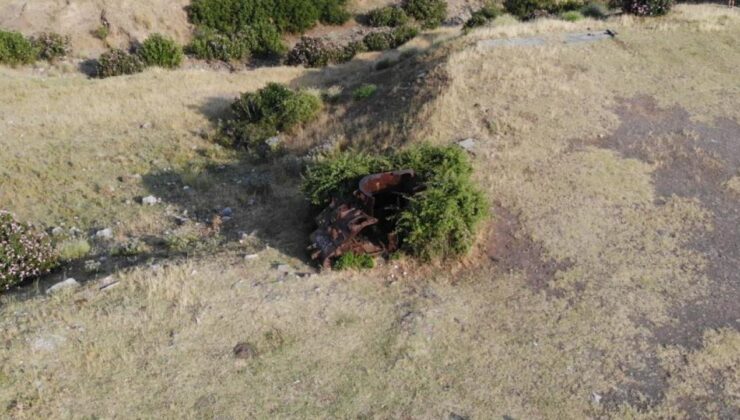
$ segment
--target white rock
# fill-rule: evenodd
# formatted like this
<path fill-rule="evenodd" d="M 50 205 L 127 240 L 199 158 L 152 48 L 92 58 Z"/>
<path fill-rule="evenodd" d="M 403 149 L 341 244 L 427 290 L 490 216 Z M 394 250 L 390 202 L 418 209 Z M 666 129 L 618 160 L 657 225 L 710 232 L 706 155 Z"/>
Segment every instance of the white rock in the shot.
<path fill-rule="evenodd" d="M 254 260 L 258 258 L 260 256 L 257 254 L 247 254 L 249 255 L 245 255 L 245 260 Z"/>
<path fill-rule="evenodd" d="M 462 148 L 470 153 L 475 153 L 476 141 L 476 140 L 472 138 L 468 138 L 466 139 L 458 142 L 457 144 Z"/>
<path fill-rule="evenodd" d="M 152 195 L 142 198 L 142 204 L 147 205 L 154 205 L 158 203 L 159 201 L 160 200 L 156 197 Z"/>
<path fill-rule="evenodd" d="M 602 398 L 602 396 L 595 392 L 592 392 L 592 400 L 597 404 L 599 404 Z"/>
<path fill-rule="evenodd" d="M 69 278 L 52 286 L 45 292 L 48 294 L 53 294 L 66 289 L 70 289 L 79 287 L 81 285 L 73 278 Z"/>
<path fill-rule="evenodd" d="M 112 238 L 113 234 L 112 229 L 110 228 L 106 228 L 96 232 L 95 236 L 98 238 L 103 239 L 108 239 Z"/>
<path fill-rule="evenodd" d="M 56 350 L 57 347 L 65 341 L 65 338 L 57 335 L 50 335 L 46 336 L 41 336 L 32 341 L 31 346 L 31 350 L 35 352 L 50 352 Z"/>

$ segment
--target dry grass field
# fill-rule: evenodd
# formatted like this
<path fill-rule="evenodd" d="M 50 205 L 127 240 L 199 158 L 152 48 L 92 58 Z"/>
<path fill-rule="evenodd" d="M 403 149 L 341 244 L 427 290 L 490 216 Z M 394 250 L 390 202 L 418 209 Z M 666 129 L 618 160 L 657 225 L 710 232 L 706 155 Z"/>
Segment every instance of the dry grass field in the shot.
<path fill-rule="evenodd" d="M 112 244 L 140 237 L 153 251 L 136 256 L 108 260 L 97 273 L 69 266 L 83 287 L 49 296 L 43 290 L 71 273 L 61 271 L 0 297 L 0 418 L 448 418 L 740 418 L 740 87 L 736 75 L 740 60 L 740 11 L 705 5 L 679 5 L 667 17 L 645 20 L 628 17 L 570 23 L 546 19 L 521 24 L 505 18 L 458 38 L 449 29 L 417 39 L 406 54 L 365 54 L 349 63 L 322 70 L 274 67 L 231 73 L 191 69 L 149 72 L 99 81 L 54 66 L 45 73 L 0 67 L 0 203 L 24 220 L 90 232 L 112 226 L 115 238 L 95 244 L 93 254 L 104 254 Z M 462 262 L 425 265 L 406 259 L 384 263 L 372 271 L 315 273 L 303 254 L 309 224 L 308 207 L 299 194 L 300 170 L 295 158 L 324 143 L 379 149 L 422 141 L 446 144 L 474 137 L 476 177 L 491 200 L 492 217 L 472 254 Z M 324 91 L 345 89 L 323 118 L 285 141 L 290 153 L 274 163 L 258 165 L 212 142 L 216 122 L 234 96 L 272 81 Z M 588 30 L 616 29 L 617 38 L 578 44 L 563 44 L 563 34 Z M 364 81 L 378 84 L 378 93 L 365 103 L 351 100 L 351 89 Z M 537 46 L 487 46 L 484 39 L 543 38 Z M 210 218 L 227 205 L 235 215 L 219 229 L 207 229 Z M 203 247 L 175 253 L 172 238 L 191 238 Z M 247 180 L 259 175 L 270 179 L 270 192 L 255 191 Z M 163 199 L 156 206 L 142 206 L 138 199 L 151 193 Z M 374 70 L 381 57 L 399 61 L 387 70 Z M 249 351 L 233 354 L 237 343 L 249 343 Z M 181 226 L 173 219 L 186 213 L 192 219 Z"/>

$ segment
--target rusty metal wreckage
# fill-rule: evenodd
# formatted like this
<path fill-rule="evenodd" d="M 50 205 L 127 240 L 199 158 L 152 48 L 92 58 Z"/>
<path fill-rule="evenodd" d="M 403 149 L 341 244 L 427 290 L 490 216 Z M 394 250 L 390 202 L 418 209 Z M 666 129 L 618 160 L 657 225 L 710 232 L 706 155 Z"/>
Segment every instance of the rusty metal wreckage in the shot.
<path fill-rule="evenodd" d="M 331 260 L 349 252 L 360 254 L 379 255 L 391 253 L 398 249 L 399 241 L 393 225 L 392 217 L 405 206 L 410 196 L 419 192 L 424 188 L 417 180 L 414 170 L 405 169 L 368 175 L 359 181 L 358 189 L 354 191 L 350 198 L 341 200 L 334 198 L 330 203 L 316 218 L 317 229 L 310 235 L 311 244 L 308 248 L 311 258 L 317 261 L 325 268 L 331 268 Z"/>

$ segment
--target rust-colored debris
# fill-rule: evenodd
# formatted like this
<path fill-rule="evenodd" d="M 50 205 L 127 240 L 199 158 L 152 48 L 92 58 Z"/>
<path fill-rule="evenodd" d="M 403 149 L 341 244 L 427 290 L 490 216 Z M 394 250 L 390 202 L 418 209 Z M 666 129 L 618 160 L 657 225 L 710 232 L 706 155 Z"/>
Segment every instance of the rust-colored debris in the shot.
<path fill-rule="evenodd" d="M 311 243 L 309 250 L 312 259 L 319 261 L 323 267 L 330 268 L 332 259 L 349 252 L 360 254 L 378 255 L 395 251 L 398 246 L 398 240 L 387 217 L 397 212 L 407 200 L 408 195 L 418 192 L 419 188 L 414 179 L 416 174 L 410 169 L 368 175 L 360 180 L 359 187 L 353 194 L 352 198 L 340 201 L 335 198 L 316 218 L 317 228 L 310 236 Z"/>

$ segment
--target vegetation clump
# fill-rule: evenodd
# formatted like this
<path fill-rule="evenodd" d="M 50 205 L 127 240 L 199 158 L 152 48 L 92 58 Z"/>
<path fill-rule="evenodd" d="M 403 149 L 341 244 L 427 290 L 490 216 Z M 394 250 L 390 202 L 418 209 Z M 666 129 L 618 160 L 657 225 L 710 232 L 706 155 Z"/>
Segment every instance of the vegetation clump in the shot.
<path fill-rule="evenodd" d="M 603 19 L 607 17 L 608 11 L 604 5 L 598 3 L 592 2 L 583 6 L 580 11 L 583 16 L 595 19 Z"/>
<path fill-rule="evenodd" d="M 671 8 L 673 4 L 673 0 L 622 0 L 622 10 L 625 12 L 634 14 L 640 16 L 658 16 L 665 15 Z"/>
<path fill-rule="evenodd" d="M 365 254 L 357 254 L 353 252 L 349 252 L 342 255 L 334 262 L 333 267 L 336 270 L 343 270 L 352 269 L 356 270 L 367 269 L 375 268 L 375 261 L 372 256 Z"/>
<path fill-rule="evenodd" d="M 405 11 L 401 7 L 395 6 L 387 6 L 385 7 L 377 8 L 370 11 L 367 15 L 367 22 L 370 26 L 377 27 L 395 27 L 404 25 L 408 22 L 409 18 Z"/>
<path fill-rule="evenodd" d="M 234 117 L 225 123 L 223 131 L 227 143 L 234 147 L 244 148 L 251 151 L 261 152 L 260 148 L 267 139 L 275 136 L 280 132 L 285 132 L 310 121 L 317 117 L 323 106 L 321 99 L 317 96 L 307 92 L 293 90 L 283 85 L 276 83 L 271 83 L 256 92 L 246 92 L 230 106 Z"/>
<path fill-rule="evenodd" d="M 157 66 L 165 68 L 175 68 L 180 66 L 184 57 L 182 48 L 173 40 L 160 34 L 153 34 L 145 40 L 137 51 L 137 54 L 145 65 L 150 66 Z"/>
<path fill-rule="evenodd" d="M 537 16 L 540 11 L 546 14 L 559 15 L 572 11 L 578 10 L 584 6 L 583 1 L 579 0 L 566 0 L 562 1 L 552 0 L 504 0 L 503 5 L 507 12 L 521 19 L 530 19 Z"/>
<path fill-rule="evenodd" d="M 341 49 L 334 44 L 320 38 L 303 36 L 289 53 L 286 60 L 286 64 L 291 65 L 303 65 L 307 67 L 323 67 L 331 63 L 337 62 L 341 56 Z"/>
<path fill-rule="evenodd" d="M 421 23 L 422 28 L 427 29 L 432 29 L 438 27 L 446 17 L 447 13 L 447 2 L 444 0 L 405 0 L 402 6 L 407 15 L 412 17 Z"/>
<path fill-rule="evenodd" d="M 474 12 L 471 17 L 466 21 L 464 25 L 464 29 L 471 29 L 475 27 L 483 26 L 489 21 L 494 19 L 502 14 L 502 12 L 499 6 L 489 1 L 485 6 L 478 10 Z"/>
<path fill-rule="evenodd" d="M 369 51 L 381 51 L 399 47 L 413 38 L 418 34 L 418 29 L 412 26 L 401 26 L 390 31 L 380 32 L 372 32 L 364 37 L 363 42 Z"/>
<path fill-rule="evenodd" d="M 487 213 L 486 199 L 471 180 L 472 168 L 468 157 L 460 148 L 452 146 L 442 147 L 422 145 L 386 155 L 374 155 L 352 152 L 339 153 L 325 158 L 308 167 L 304 178 L 303 191 L 310 202 L 319 206 L 325 205 L 333 198 L 347 198 L 355 190 L 360 179 L 369 174 L 399 169 L 413 169 L 416 174 L 416 180 L 425 188 L 420 192 L 409 197 L 407 205 L 396 213 L 393 223 L 402 250 L 424 260 L 455 257 L 464 254 L 472 246 L 478 226 Z"/>
<path fill-rule="evenodd" d="M 573 22 L 584 19 L 584 15 L 579 12 L 580 11 L 569 11 L 565 12 L 560 15 L 561 19 L 565 20 L 566 21 Z"/>
<path fill-rule="evenodd" d="M 98 60 L 97 67 L 97 73 L 98 77 L 104 78 L 122 75 L 128 75 L 138 73 L 143 71 L 145 67 L 143 62 L 138 55 L 132 54 L 120 49 L 114 49 L 102 54 Z"/>
<path fill-rule="evenodd" d="M 254 48 L 253 39 L 244 34 L 228 35 L 207 29 L 198 31 L 191 42 L 186 48 L 187 52 L 197 58 L 206 60 L 233 61 L 241 61 L 250 57 L 251 53 Z"/>
<path fill-rule="evenodd" d="M 6 290 L 29 278 L 33 278 L 48 272 L 56 265 L 57 261 L 50 239 L 44 232 L 36 230 L 33 226 L 17 221 L 12 214 L 0 210 L 0 290 Z"/>
<path fill-rule="evenodd" d="M 355 100 L 363 100 L 369 98 L 375 94 L 377 90 L 377 86 L 374 84 L 364 84 L 359 87 L 353 91 L 353 96 Z"/>
<path fill-rule="evenodd" d="M 43 32 L 30 39 L 36 49 L 38 58 L 45 60 L 52 61 L 66 57 L 71 52 L 70 41 L 71 43 L 70 37 L 51 32 Z"/>
<path fill-rule="evenodd" d="M 15 65 L 28 64 L 35 62 L 38 57 L 39 51 L 32 41 L 26 38 L 21 33 L 5 31 L 0 30 L 0 63 L 15 66 Z"/>

